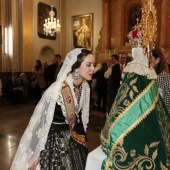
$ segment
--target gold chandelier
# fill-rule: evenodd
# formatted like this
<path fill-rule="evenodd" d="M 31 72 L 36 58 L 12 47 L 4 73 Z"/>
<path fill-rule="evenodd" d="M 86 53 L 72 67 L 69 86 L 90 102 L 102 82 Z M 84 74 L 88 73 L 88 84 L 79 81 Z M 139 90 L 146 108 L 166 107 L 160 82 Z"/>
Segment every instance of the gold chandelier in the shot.
<path fill-rule="evenodd" d="M 53 10 L 53 6 L 51 6 L 51 11 L 49 13 L 50 18 L 46 19 L 45 20 L 45 24 L 42 26 L 44 26 L 43 31 L 44 29 L 44 35 L 45 33 L 47 37 L 48 35 L 52 36 L 55 36 L 55 34 L 60 32 L 61 30 L 61 26 L 58 19 L 57 21 L 55 17 L 54 19 L 55 13 Z"/>

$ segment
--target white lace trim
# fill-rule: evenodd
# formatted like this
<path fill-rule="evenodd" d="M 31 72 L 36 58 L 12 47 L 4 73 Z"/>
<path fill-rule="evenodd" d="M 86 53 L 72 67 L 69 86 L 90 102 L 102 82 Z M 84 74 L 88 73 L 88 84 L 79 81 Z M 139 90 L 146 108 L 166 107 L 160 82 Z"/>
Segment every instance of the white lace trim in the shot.
<path fill-rule="evenodd" d="M 126 67 L 125 67 L 123 71 L 123 75 L 122 75 L 124 78 L 124 73 L 128 72 L 129 73 L 135 73 L 139 75 L 147 76 L 148 79 L 155 79 L 157 78 L 157 74 L 155 72 L 153 68 L 149 68 L 149 64 L 147 63 L 149 63 L 147 55 L 144 55 L 143 50 L 143 48 L 139 47 L 135 47 L 137 48 L 132 48 L 132 53 L 133 61 L 129 62 Z"/>

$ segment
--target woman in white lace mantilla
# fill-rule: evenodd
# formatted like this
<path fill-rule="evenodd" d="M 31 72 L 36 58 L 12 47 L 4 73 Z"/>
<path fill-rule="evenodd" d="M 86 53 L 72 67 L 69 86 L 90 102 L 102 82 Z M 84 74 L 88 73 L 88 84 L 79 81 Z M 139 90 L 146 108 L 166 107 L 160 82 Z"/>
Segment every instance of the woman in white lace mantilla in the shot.
<path fill-rule="evenodd" d="M 91 80 L 94 70 L 95 59 L 93 54 L 88 50 L 80 48 L 76 48 L 67 54 L 57 79 L 45 92 L 36 107 L 28 125 L 22 137 L 11 167 L 11 170 L 33 170 L 38 169 L 53 170 L 51 169 L 60 170 L 60 169 L 75 170 L 84 169 L 88 152 L 86 145 L 86 130 L 89 119 L 89 107 L 90 89 L 87 81 Z"/>

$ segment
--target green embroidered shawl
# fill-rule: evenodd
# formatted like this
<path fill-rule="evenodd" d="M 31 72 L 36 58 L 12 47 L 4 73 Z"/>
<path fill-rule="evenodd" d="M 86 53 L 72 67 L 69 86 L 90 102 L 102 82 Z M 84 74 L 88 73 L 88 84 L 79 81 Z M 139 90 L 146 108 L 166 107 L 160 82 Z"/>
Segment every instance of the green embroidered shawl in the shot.
<path fill-rule="evenodd" d="M 107 151 L 107 158 L 103 162 L 102 169 L 127 169 L 144 169 L 148 166 L 153 167 L 150 169 L 156 169 L 158 166 L 167 168 L 167 151 L 169 147 L 169 137 L 168 133 L 169 119 L 166 109 L 159 94 L 156 82 L 153 80 L 149 80 L 144 76 L 140 76 L 136 74 L 132 73 L 127 73 L 121 86 L 119 90 L 114 103 L 113 102 L 112 108 L 108 116 L 104 127 L 101 133 L 101 139 L 102 145 Z M 162 122 L 165 118 L 167 122 Z M 156 147 L 156 150 L 152 149 Z M 153 124 L 155 126 L 150 126 Z M 150 150 L 150 145 L 152 146 Z"/>

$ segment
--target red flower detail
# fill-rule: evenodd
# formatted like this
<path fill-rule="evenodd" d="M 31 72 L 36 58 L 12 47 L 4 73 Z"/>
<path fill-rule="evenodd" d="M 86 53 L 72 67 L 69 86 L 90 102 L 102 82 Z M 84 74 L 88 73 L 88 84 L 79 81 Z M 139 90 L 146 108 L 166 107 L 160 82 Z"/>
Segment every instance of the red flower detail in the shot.
<path fill-rule="evenodd" d="M 133 31 L 132 34 L 132 38 L 135 39 L 135 38 L 139 38 L 138 35 L 138 30 L 137 29 Z"/>
<path fill-rule="evenodd" d="M 69 95 L 66 99 L 66 103 L 69 104 L 71 103 L 71 97 Z"/>

